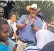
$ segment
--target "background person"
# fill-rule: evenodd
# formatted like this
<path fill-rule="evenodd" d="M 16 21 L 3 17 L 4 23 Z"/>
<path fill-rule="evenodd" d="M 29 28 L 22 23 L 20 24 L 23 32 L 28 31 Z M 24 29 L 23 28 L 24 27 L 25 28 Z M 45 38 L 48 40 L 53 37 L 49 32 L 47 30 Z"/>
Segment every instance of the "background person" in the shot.
<path fill-rule="evenodd" d="M 16 15 L 14 13 L 10 13 L 9 15 L 9 19 L 7 21 L 12 28 L 13 30 L 13 35 L 12 39 L 16 39 L 17 35 L 16 37 L 16 29 L 17 31 L 16 22 Z"/>
<path fill-rule="evenodd" d="M 3 18 L 0 18 L 0 51 L 9 51 L 8 44 L 9 46 L 8 37 L 9 37 L 8 28 L 9 27 L 8 24 L 7 20 Z"/>
<path fill-rule="evenodd" d="M 39 11 L 37 15 L 42 21 L 42 29 L 47 29 L 48 24 L 47 26 L 47 24 L 44 20 L 44 14 L 43 13 Z"/>

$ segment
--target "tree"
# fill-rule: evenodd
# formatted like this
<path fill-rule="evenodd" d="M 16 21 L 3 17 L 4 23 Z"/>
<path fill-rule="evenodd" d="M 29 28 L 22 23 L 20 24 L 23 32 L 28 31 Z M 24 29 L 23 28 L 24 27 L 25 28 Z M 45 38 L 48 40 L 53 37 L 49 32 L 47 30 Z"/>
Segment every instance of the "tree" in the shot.
<path fill-rule="evenodd" d="M 27 5 L 32 5 L 30 4 L 35 3 L 39 6 L 37 7 L 42 9 L 39 10 L 44 13 L 44 20 L 48 22 L 51 22 L 52 20 L 52 16 L 54 16 L 54 8 L 53 10 L 54 6 L 54 5 L 52 1 L 43 1 L 45 2 L 39 1 L 15 1 L 15 4 L 13 9 L 15 13 L 17 16 L 18 17 L 20 17 L 21 13 L 21 9 L 24 7 L 25 9 Z M 25 11 L 24 10 L 24 12 L 25 12 Z"/>

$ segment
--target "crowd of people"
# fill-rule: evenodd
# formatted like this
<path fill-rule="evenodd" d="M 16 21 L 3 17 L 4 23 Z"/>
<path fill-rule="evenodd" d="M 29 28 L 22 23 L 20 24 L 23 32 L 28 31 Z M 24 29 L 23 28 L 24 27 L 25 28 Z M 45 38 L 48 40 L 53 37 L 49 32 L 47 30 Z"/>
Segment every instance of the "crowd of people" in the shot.
<path fill-rule="evenodd" d="M 16 20 L 16 16 L 12 11 L 9 15 L 9 19 L 8 20 L 4 18 L 3 17 L 4 12 L 3 8 L 0 8 L 0 51 L 44 51 L 44 49 L 46 49 L 48 48 L 50 49 L 49 46 L 48 44 L 47 48 L 45 48 L 45 46 L 46 44 L 50 42 L 50 44 L 54 43 L 54 42 L 51 41 L 54 41 L 54 33 L 50 32 L 52 31 L 47 30 L 47 24 L 44 20 L 44 18 L 43 20 L 44 15 L 41 11 L 40 13 L 37 7 L 37 3 L 36 5 L 35 3 L 31 5 L 26 7 L 26 9 L 29 13 L 30 14 L 22 15 L 19 20 Z M 54 46 L 51 48 L 52 49 L 50 50 L 52 51 L 53 48 Z M 49 49 L 45 51 L 50 51 Z"/>

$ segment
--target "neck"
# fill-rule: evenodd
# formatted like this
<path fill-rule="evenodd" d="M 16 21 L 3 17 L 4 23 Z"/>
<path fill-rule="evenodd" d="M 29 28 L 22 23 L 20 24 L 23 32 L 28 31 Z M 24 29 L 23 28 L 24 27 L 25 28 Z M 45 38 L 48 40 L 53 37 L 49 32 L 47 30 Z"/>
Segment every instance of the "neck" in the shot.
<path fill-rule="evenodd" d="M 30 19 L 34 19 L 35 17 L 36 16 L 29 15 Z"/>
<path fill-rule="evenodd" d="M 10 20 L 12 24 L 14 22 L 11 18 Z"/>

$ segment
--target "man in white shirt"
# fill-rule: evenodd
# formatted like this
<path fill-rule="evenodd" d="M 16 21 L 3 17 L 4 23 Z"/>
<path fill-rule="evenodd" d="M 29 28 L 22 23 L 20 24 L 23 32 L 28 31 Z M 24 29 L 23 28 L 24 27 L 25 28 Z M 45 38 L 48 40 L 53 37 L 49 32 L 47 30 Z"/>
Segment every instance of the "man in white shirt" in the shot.
<path fill-rule="evenodd" d="M 43 29 L 36 32 L 37 45 L 36 46 L 30 46 L 25 49 L 26 50 L 30 49 L 30 51 L 31 51 L 31 49 L 33 49 L 32 51 L 38 51 L 42 49 L 47 43 L 54 41 L 54 33 L 51 32 L 49 30 L 45 30 Z M 35 50 L 34 49 L 35 49 Z"/>

